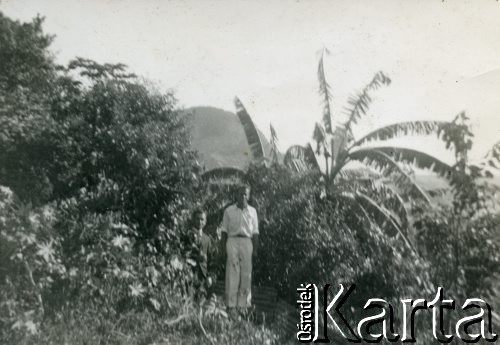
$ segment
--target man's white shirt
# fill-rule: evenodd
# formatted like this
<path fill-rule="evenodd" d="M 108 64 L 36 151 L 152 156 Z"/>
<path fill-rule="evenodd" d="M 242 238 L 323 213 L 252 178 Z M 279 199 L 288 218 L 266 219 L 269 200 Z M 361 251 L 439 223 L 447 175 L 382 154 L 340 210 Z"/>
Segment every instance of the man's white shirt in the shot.
<path fill-rule="evenodd" d="M 254 235 L 259 233 L 257 212 L 253 207 L 249 205 L 244 209 L 239 209 L 235 204 L 228 207 L 224 212 L 223 220 L 221 226 L 221 231 L 227 233 L 228 237 L 241 236 L 245 236 L 250 238 Z"/>

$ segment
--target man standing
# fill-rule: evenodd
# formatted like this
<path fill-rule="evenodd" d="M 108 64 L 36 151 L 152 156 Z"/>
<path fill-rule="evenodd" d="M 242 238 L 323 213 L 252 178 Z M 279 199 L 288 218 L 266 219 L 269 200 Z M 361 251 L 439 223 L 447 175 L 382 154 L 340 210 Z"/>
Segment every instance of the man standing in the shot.
<path fill-rule="evenodd" d="M 255 209 L 248 204 L 250 193 L 250 187 L 245 185 L 238 188 L 236 199 L 236 204 L 231 205 L 225 210 L 221 226 L 222 236 L 222 240 L 226 247 L 227 254 L 225 283 L 226 303 L 230 315 L 234 313 L 235 308 L 238 308 L 241 313 L 245 314 L 248 308 L 251 304 L 251 288 L 252 258 L 257 256 L 259 231 L 257 213 Z"/>
<path fill-rule="evenodd" d="M 204 210 L 200 208 L 198 208 L 193 211 L 191 220 L 192 228 L 189 241 L 190 251 L 190 257 L 193 261 L 194 269 L 196 278 L 195 279 L 195 296 L 198 300 L 201 295 L 208 293 L 212 285 L 212 279 L 208 270 L 209 261 L 212 260 L 214 253 L 214 247 L 210 236 L 203 231 L 206 224 L 206 214 Z"/>

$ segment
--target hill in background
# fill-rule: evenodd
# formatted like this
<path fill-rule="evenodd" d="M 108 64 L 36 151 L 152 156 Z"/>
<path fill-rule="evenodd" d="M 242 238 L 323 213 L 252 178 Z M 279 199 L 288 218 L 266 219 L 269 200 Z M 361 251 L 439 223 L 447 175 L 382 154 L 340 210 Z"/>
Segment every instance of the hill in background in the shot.
<path fill-rule="evenodd" d="M 192 136 L 192 147 L 197 150 L 200 156 L 201 162 L 207 170 L 219 167 L 232 167 L 243 168 L 248 166 L 252 158 L 250 149 L 244 132 L 243 127 L 236 114 L 213 107 L 204 106 L 190 108 L 185 111 L 190 117 L 190 124 Z M 266 154 L 270 152 L 270 146 L 268 141 L 261 131 L 258 130 L 263 147 Z"/>
<path fill-rule="evenodd" d="M 251 152 L 243 128 L 236 114 L 215 107 L 203 106 L 185 109 L 185 113 L 190 116 L 190 123 L 192 138 L 192 147 L 197 150 L 200 156 L 201 164 L 205 166 L 207 170 L 219 167 L 231 167 L 244 168 L 248 166 L 251 160 Z M 416 174 L 416 182 L 426 190 L 446 189 L 449 185 L 445 179 L 429 172 L 425 172 L 421 171 Z M 267 139 L 262 132 L 258 129 L 259 134 L 266 154 L 270 153 L 270 145 Z M 500 177 L 496 176 L 491 182 L 500 186 Z"/>

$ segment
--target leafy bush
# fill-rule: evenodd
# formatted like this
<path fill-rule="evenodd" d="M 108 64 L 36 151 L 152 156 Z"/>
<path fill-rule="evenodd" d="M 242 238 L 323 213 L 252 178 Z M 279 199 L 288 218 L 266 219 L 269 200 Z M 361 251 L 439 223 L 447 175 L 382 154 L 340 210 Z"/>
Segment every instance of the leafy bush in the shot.
<path fill-rule="evenodd" d="M 113 318 L 130 310 L 146 310 L 161 315 L 170 312 L 169 299 L 189 293 L 194 276 L 180 241 L 198 184 L 199 165 L 195 153 L 189 148 L 189 134 L 173 93 L 163 94 L 150 85 L 127 73 L 124 65 L 98 64 L 89 60 L 77 59 L 65 67 L 55 65 L 48 50 L 51 38 L 43 34 L 40 18 L 24 25 L 0 15 L 0 39 L 7 69 L 14 74 L 4 74 L 0 80 L 0 182 L 9 188 L 2 189 L 0 209 L 0 241 L 1 245 L 0 278 L 1 300 L 0 339 L 8 341 L 19 340 L 22 335 L 36 332 L 42 324 L 60 318 L 62 314 L 81 304 L 105 317 Z"/>
<path fill-rule="evenodd" d="M 480 296 L 486 300 L 492 301 L 495 295 L 494 288 L 500 272 L 500 247 L 497 239 L 500 219 L 499 214 L 485 213 L 471 218 L 463 214 L 457 213 L 455 209 L 444 206 L 437 206 L 432 210 L 421 211 L 416 214 L 415 224 L 420 251 L 430 262 L 430 276 L 435 285 L 446 287 L 450 294 L 462 299 L 472 296 Z"/>
<path fill-rule="evenodd" d="M 455 201 L 454 205 L 466 205 L 467 209 L 414 203 L 410 209 L 413 218 L 408 233 L 415 233 L 416 252 L 412 251 L 400 238 L 392 236 L 382 228 L 355 217 L 345 199 L 336 199 L 334 195 L 324 195 L 320 179 L 313 174 L 293 175 L 287 170 L 276 166 L 269 168 L 263 165 L 254 165 L 249 169 L 247 178 L 252 186 L 253 204 L 257 207 L 260 218 L 261 246 L 254 275 L 255 283 L 275 286 L 292 305 L 297 297 L 295 290 L 301 283 L 313 282 L 321 286 L 328 283 L 335 287 L 339 284 L 357 284 L 356 290 L 349 300 L 350 306 L 356 307 L 357 313 L 352 313 L 348 305 L 344 310 L 347 318 L 358 321 L 364 316 L 359 314 L 368 298 L 382 298 L 397 306 L 402 298 L 432 298 L 438 286 L 443 286 L 447 294 L 460 301 L 475 295 L 493 303 L 496 299 L 494 288 L 498 278 L 499 265 L 498 230 L 498 215 L 483 207 L 491 202 L 491 187 L 471 184 L 470 188 L 474 193 L 463 194 L 457 193 L 454 198 L 472 197 L 476 202 Z M 420 322 L 420 340 L 431 341 L 430 325 Z M 395 315 L 401 321 L 401 315 Z"/>
<path fill-rule="evenodd" d="M 293 175 L 285 169 L 277 167 L 269 169 L 262 165 L 251 167 L 248 178 L 251 182 L 254 203 L 259 211 L 261 222 L 261 248 L 255 273 L 255 279 L 258 284 L 270 284 L 278 288 L 291 303 L 296 297 L 295 289 L 302 283 L 313 282 L 319 285 L 329 283 L 333 285 L 355 283 L 359 285 L 358 290 L 360 301 L 376 296 L 387 299 L 428 288 L 425 261 L 409 250 L 400 239 L 390 237 L 375 226 L 353 216 L 350 205 L 339 199 L 324 194 L 320 180 L 315 175 Z"/>
<path fill-rule="evenodd" d="M 61 242 L 54 232 L 53 225 L 55 220 L 53 206 L 48 206 L 33 208 L 29 205 L 23 205 L 15 201 L 15 197 L 10 189 L 1 186 L 0 191 L 0 288 L 0 338 L 12 339 L 16 334 L 31 333 L 36 333 L 45 315 L 45 294 L 53 287 L 55 283 L 67 274 L 66 268 L 63 264 L 60 250 Z"/>

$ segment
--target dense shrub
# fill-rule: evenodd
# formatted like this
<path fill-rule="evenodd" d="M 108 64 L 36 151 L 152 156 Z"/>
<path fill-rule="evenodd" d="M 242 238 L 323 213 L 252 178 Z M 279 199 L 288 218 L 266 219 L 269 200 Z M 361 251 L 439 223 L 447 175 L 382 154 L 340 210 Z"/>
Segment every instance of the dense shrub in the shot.
<path fill-rule="evenodd" d="M 5 187 L 0 187 L 0 339 L 15 339 L 16 334 L 36 333 L 41 322 L 45 315 L 47 306 L 44 300 L 46 294 L 54 285 L 68 273 L 62 261 L 61 250 L 61 242 L 54 232 L 53 225 L 55 220 L 53 207 L 49 205 L 40 208 L 36 208 L 16 202 L 15 197 L 11 190 Z"/>
<path fill-rule="evenodd" d="M 84 59 L 77 59 L 65 67 L 55 65 L 48 50 L 51 39 L 42 32 L 41 19 L 22 24 L 0 15 L 0 37 L 4 59 L 1 66 L 9 71 L 0 80 L 0 184 L 6 186 L 2 191 L 0 209 L 0 292 L 0 339 L 11 342 L 25 334 L 34 333 L 45 323 L 82 304 L 90 311 L 111 319 L 130 310 L 146 310 L 159 315 L 172 312 L 168 300 L 190 294 L 194 274 L 180 241 L 198 184 L 199 165 L 195 153 L 189 148 L 189 134 L 173 93 L 163 94 L 150 85 L 127 73 L 123 65 L 100 64 Z"/>
<path fill-rule="evenodd" d="M 295 290 L 302 283 L 313 282 L 321 286 L 328 283 L 337 289 L 338 284 L 358 284 L 349 302 L 357 311 L 353 313 L 345 306 L 345 315 L 353 320 L 361 320 L 364 303 L 370 298 L 382 298 L 397 306 L 402 298 L 433 298 L 439 285 L 443 287 L 448 295 L 460 302 L 472 296 L 478 296 L 492 303 L 496 300 L 494 288 L 498 278 L 499 265 L 498 230 L 498 216 L 485 209 L 482 205 L 491 203 L 491 193 L 481 193 L 482 187 L 476 184 L 475 190 L 479 192 L 479 207 L 471 219 L 469 210 L 433 205 L 413 205 L 410 209 L 412 213 L 412 230 L 416 251 L 412 251 L 400 238 L 391 235 L 374 225 L 353 217 L 353 213 L 343 199 L 336 199 L 335 194 L 329 196 L 324 194 L 318 175 L 295 175 L 280 167 L 267 168 L 263 165 L 254 165 L 249 169 L 247 178 L 252 186 L 253 203 L 259 211 L 261 230 L 261 248 L 255 271 L 255 283 L 275 286 L 279 289 L 281 296 L 293 304 L 297 296 Z M 417 323 L 421 341 L 432 342 L 431 326 L 426 319 Z M 471 208 L 478 208 L 474 203 L 456 201 L 455 205 L 466 205 Z M 402 316 L 396 310 L 396 319 Z M 466 196 L 457 193 L 455 198 Z"/>
<path fill-rule="evenodd" d="M 368 298 L 376 296 L 389 299 L 411 293 L 425 291 L 427 278 L 425 261 L 419 258 L 405 246 L 401 240 L 389 236 L 373 225 L 353 217 L 353 213 L 345 202 L 324 194 L 319 179 L 313 175 L 295 176 L 286 170 L 279 168 L 269 169 L 263 166 L 256 166 L 249 170 L 249 178 L 252 182 L 254 199 L 261 216 L 261 249 L 256 270 L 256 283 L 261 284 L 270 284 L 276 286 L 289 301 L 296 299 L 295 290 L 301 283 L 314 282 L 319 285 L 328 283 L 334 285 L 356 283 L 359 300 L 363 302 Z"/>
<path fill-rule="evenodd" d="M 430 262 L 430 273 L 433 283 L 439 286 L 447 287 L 449 293 L 457 298 L 464 299 L 473 296 L 480 296 L 486 300 L 492 300 L 500 271 L 500 249 L 498 240 L 500 221 L 499 214 L 489 213 L 477 214 L 472 218 L 468 216 L 466 211 L 459 213 L 453 208 L 438 205 L 432 210 L 421 211 L 416 214 L 415 224 L 420 251 Z"/>

